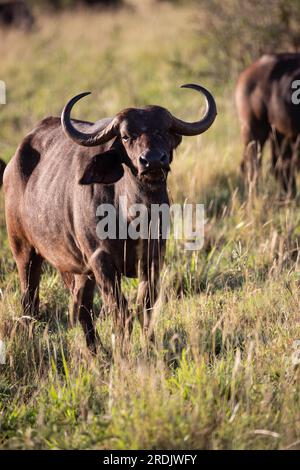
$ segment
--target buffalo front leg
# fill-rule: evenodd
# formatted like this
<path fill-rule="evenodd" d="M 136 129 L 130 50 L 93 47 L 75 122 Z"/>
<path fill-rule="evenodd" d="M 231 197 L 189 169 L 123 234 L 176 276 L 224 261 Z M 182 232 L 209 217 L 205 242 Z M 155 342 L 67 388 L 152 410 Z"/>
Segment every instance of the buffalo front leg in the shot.
<path fill-rule="evenodd" d="M 100 252 L 92 263 L 92 267 L 96 281 L 101 293 L 106 314 L 111 315 L 113 320 L 114 330 L 116 337 L 122 348 L 128 343 L 132 330 L 132 316 L 128 308 L 127 300 L 123 294 L 121 288 L 121 277 L 116 268 L 111 258 L 111 255 L 105 252 Z"/>
<path fill-rule="evenodd" d="M 155 241 L 151 246 L 150 250 L 146 250 L 152 254 L 147 264 L 142 267 L 140 274 L 140 283 L 138 288 L 137 309 L 138 318 L 144 334 L 146 338 L 153 342 L 154 342 L 153 322 L 153 309 L 158 296 L 158 288 L 160 269 L 163 262 L 165 246 L 164 242 L 160 241 L 160 242 Z"/>
<path fill-rule="evenodd" d="M 88 348 L 93 352 L 96 352 L 96 347 L 97 337 L 93 321 L 93 301 L 95 284 L 95 280 L 86 275 L 62 273 L 62 277 L 69 288 L 72 296 L 72 299 L 70 311 L 70 323 L 72 327 L 79 320 L 84 332 Z"/>
<path fill-rule="evenodd" d="M 142 330 L 146 338 L 153 342 L 155 339 L 153 329 L 152 318 L 153 308 L 157 299 L 158 291 L 157 284 L 145 279 L 140 281 L 138 289 L 137 305 L 137 309 L 138 317 Z"/>

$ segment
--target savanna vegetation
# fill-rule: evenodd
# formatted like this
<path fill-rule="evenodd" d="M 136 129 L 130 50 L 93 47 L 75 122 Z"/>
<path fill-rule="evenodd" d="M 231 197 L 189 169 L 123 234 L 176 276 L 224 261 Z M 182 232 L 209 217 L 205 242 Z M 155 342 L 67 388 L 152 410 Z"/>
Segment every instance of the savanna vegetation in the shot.
<path fill-rule="evenodd" d="M 161 284 L 161 293 L 155 314 L 156 347 L 149 352 L 144 346 L 139 325 L 135 324 L 129 353 L 124 357 L 109 358 L 100 352 L 95 358 L 88 353 L 81 328 L 67 329 L 68 294 L 58 273 L 49 266 L 45 268 L 41 288 L 41 313 L 38 319 L 22 318 L 18 277 L 6 236 L 3 195 L 0 206 L 0 336 L 6 345 L 6 365 L 0 365 L 0 447 L 6 449 L 111 449 L 255 449 L 273 449 L 300 448 L 300 378 L 298 341 L 300 337 L 299 275 L 300 199 L 285 201 L 278 193 L 278 188 L 270 174 L 270 160 L 267 149 L 257 195 L 248 196 L 243 189 L 239 171 L 242 149 L 234 104 L 234 86 L 237 72 L 266 49 L 296 50 L 298 42 L 278 29 L 275 43 L 271 25 L 282 27 L 280 5 L 297 9 L 298 1 L 274 1 L 271 23 L 271 8 L 264 2 L 240 2 L 164 2 L 135 0 L 114 11 L 78 9 L 46 14 L 36 6 L 37 26 L 32 32 L 0 31 L 1 79 L 7 84 L 7 105 L 0 108 L 0 157 L 9 161 L 22 137 L 41 119 L 48 115 L 58 115 L 69 97 L 85 90 L 93 90 L 93 95 L 75 108 L 79 117 L 93 120 L 112 115 L 128 105 L 160 104 L 188 121 L 198 117 L 201 101 L 192 91 L 179 89 L 179 85 L 190 82 L 203 84 L 215 94 L 220 114 L 211 129 L 200 137 L 184 139 L 175 156 L 169 181 L 171 198 L 175 202 L 191 201 L 206 204 L 205 246 L 200 251 L 186 251 L 182 243 L 170 239 Z M 111 352 L 111 319 L 107 318 L 96 323 L 103 344 Z M 137 281 L 125 279 L 124 288 L 134 306 Z M 254 7 L 270 10 L 270 15 L 254 14 Z M 293 32 L 295 17 L 291 16 L 289 28 Z M 100 310 L 101 298 L 96 296 L 96 305 Z"/>

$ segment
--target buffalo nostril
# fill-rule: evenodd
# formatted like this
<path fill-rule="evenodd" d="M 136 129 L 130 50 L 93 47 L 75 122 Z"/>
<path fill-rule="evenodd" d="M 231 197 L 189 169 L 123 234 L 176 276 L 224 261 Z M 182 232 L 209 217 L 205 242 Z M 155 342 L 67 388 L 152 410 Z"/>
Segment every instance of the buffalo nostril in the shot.
<path fill-rule="evenodd" d="M 146 168 L 149 166 L 149 162 L 145 157 L 141 156 L 140 155 L 140 159 L 139 159 L 142 166 Z"/>

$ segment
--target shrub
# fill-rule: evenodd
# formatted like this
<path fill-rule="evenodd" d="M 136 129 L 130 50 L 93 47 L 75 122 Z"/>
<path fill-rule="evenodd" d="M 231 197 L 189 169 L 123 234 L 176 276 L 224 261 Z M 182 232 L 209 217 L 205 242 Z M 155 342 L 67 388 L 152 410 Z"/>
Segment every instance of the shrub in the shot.
<path fill-rule="evenodd" d="M 298 0 L 270 0 L 266 2 L 259 0 L 227 0 L 223 2 L 216 0 L 197 0 L 193 3 L 199 4 L 199 19 L 198 24 L 201 29 L 200 34 L 206 36 L 207 42 L 207 54 L 214 73 L 218 72 L 219 78 L 228 77 L 228 70 L 231 70 L 231 78 L 235 78 L 237 72 L 265 53 L 293 51 L 299 50 L 300 44 L 300 33 L 299 29 L 300 13 L 300 4 Z"/>

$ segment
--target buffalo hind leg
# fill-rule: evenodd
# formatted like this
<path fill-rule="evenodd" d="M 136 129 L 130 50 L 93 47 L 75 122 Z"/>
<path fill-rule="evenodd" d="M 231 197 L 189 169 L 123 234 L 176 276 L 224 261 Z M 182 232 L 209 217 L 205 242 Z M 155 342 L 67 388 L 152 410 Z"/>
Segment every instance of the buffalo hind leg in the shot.
<path fill-rule="evenodd" d="M 272 169 L 276 179 L 279 181 L 281 189 L 288 198 L 295 198 L 297 190 L 296 185 L 296 167 L 298 151 L 298 140 L 294 143 L 290 141 L 290 139 L 286 138 L 281 134 L 275 131 L 272 136 L 271 142 L 272 162 Z"/>
<path fill-rule="evenodd" d="M 14 256 L 16 262 L 20 280 L 22 299 L 22 307 L 24 315 L 30 315 L 37 317 L 39 313 L 39 287 L 43 258 L 37 254 L 35 249 L 26 242 L 18 240 L 12 240 L 11 245 Z"/>
<path fill-rule="evenodd" d="M 246 187 L 250 193 L 257 188 L 260 172 L 262 160 L 262 155 L 263 149 L 269 134 L 269 128 L 257 122 L 256 122 L 242 128 L 242 136 L 244 144 L 243 158 L 241 164 L 241 169 Z"/>
<path fill-rule="evenodd" d="M 95 280 L 86 275 L 63 273 L 62 274 L 64 281 L 70 290 L 72 297 L 72 301 L 70 311 L 70 323 L 72 327 L 79 321 L 83 329 L 88 348 L 94 353 L 96 352 L 97 341 L 97 337 L 93 321 L 93 301 L 95 285 Z"/>

